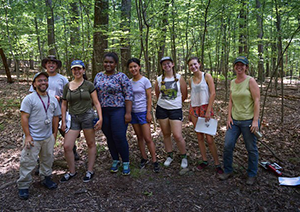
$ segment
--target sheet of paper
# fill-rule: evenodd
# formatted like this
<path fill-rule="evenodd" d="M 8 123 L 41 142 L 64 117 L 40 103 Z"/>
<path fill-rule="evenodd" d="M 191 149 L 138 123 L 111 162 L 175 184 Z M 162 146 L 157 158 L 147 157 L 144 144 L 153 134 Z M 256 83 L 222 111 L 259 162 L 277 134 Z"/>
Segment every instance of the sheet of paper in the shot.
<path fill-rule="evenodd" d="M 195 129 L 196 132 L 212 135 L 216 135 L 218 121 L 216 119 L 212 119 L 212 118 L 207 122 L 205 122 L 205 118 L 199 117 L 198 118 L 198 119 Z"/>
<path fill-rule="evenodd" d="M 279 183 L 281 185 L 291 186 L 295 186 L 300 185 L 300 177 L 288 178 L 290 177 L 278 177 Z"/>

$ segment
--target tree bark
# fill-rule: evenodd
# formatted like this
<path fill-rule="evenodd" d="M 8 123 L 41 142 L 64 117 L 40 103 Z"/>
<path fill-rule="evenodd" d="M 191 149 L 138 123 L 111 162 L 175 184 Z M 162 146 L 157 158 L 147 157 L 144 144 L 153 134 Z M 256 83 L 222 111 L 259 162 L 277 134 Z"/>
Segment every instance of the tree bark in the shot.
<path fill-rule="evenodd" d="M 246 26 L 247 21 L 247 17 L 245 9 L 247 5 L 246 2 L 242 2 L 242 4 L 239 17 L 240 18 L 240 22 L 239 26 L 240 30 L 239 41 L 239 54 L 242 55 L 246 56 L 248 52 L 247 45 L 247 35 L 246 31 L 247 25 Z"/>
<path fill-rule="evenodd" d="M 14 81 L 12 79 L 11 74 L 9 70 L 9 67 L 8 66 L 6 57 L 2 48 L 0 48 L 0 53 L 2 60 L 5 70 L 7 78 L 7 83 L 13 83 Z"/>
<path fill-rule="evenodd" d="M 107 34 L 108 28 L 108 19 L 109 21 L 108 12 L 108 0 L 97 0 L 95 1 L 94 14 L 94 33 L 93 38 L 94 36 L 93 51 L 92 72 L 92 80 L 94 80 L 94 78 L 99 71 L 102 70 L 103 64 L 103 59 L 105 52 L 105 51 L 108 47 L 108 38 Z"/>
<path fill-rule="evenodd" d="M 131 0 L 122 0 L 121 7 L 121 22 L 120 27 L 123 32 L 123 36 L 121 38 L 121 68 L 122 72 L 129 76 L 129 71 L 127 68 L 127 62 L 131 57 L 130 39 L 129 35 L 130 35 L 131 12 Z"/>
<path fill-rule="evenodd" d="M 47 15 L 47 23 L 48 35 L 47 33 L 48 39 L 48 51 L 50 55 L 56 55 L 55 42 L 54 24 L 54 16 L 52 4 L 52 0 L 44 0 L 46 1 Z"/>
<path fill-rule="evenodd" d="M 262 6 L 259 0 L 256 0 L 257 16 L 258 34 L 258 53 L 259 57 L 258 66 L 258 81 L 262 82 L 264 79 L 264 65 L 263 48 L 264 48 L 263 45 L 262 41 L 263 37 L 263 21 L 262 16 L 263 12 L 260 11 Z"/>

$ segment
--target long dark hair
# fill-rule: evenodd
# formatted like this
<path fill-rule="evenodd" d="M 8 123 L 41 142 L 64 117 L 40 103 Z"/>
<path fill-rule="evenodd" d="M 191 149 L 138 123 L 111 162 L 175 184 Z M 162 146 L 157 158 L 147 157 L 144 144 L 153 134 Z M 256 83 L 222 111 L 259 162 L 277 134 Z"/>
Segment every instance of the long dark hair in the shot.
<path fill-rule="evenodd" d="M 164 85 L 165 84 L 165 80 L 164 82 L 165 78 L 165 73 L 162 67 L 162 80 L 161 84 Z M 172 67 L 173 73 L 173 75 L 176 83 L 178 80 L 176 77 L 176 75 L 175 66 Z M 168 60 L 171 61 L 173 64 L 174 66 L 174 62 L 172 60 Z M 163 61 L 162 63 L 161 61 L 161 67 L 162 65 Z"/>

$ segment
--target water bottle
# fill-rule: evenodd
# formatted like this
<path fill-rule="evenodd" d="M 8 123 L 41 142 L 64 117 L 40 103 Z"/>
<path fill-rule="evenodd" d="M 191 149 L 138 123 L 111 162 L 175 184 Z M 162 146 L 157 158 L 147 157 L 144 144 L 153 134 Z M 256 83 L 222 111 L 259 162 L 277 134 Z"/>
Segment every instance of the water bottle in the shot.
<path fill-rule="evenodd" d="M 98 122 L 99 118 L 98 114 L 96 110 L 94 110 L 93 119 L 93 125 L 96 126 L 94 125 Z"/>

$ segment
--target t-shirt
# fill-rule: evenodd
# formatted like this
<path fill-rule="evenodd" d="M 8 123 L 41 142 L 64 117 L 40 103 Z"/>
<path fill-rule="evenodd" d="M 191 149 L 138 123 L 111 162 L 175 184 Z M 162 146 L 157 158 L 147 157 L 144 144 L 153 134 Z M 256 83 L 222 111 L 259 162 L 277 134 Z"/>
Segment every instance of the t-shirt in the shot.
<path fill-rule="evenodd" d="M 243 82 L 239 83 L 235 83 L 235 80 L 233 80 L 232 79 L 230 88 L 232 101 L 232 118 L 236 120 L 248 120 L 253 119 L 254 115 L 254 102 L 251 93 L 250 89 L 249 82 L 251 78 L 252 77 L 248 76 L 247 77 Z"/>
<path fill-rule="evenodd" d="M 52 122 L 53 116 L 57 116 L 61 115 L 61 111 L 58 102 L 55 98 L 55 97 L 49 95 L 50 105 L 49 103 L 49 108 L 47 110 L 47 116 L 44 107 L 45 104 L 46 109 L 47 108 L 48 102 L 48 95 L 44 96 L 41 96 L 41 98 L 38 97 L 37 92 L 33 92 L 25 97 L 22 102 L 21 105 L 20 111 L 30 114 L 29 117 L 29 127 L 30 135 L 32 136 L 33 140 L 44 140 L 48 138 L 52 135 Z M 45 122 L 46 118 L 47 119 L 51 122 L 50 123 L 46 125 Z M 44 106 L 41 101 L 41 99 L 44 102 Z"/>
<path fill-rule="evenodd" d="M 69 83 L 64 86 L 63 95 L 63 100 L 67 100 L 68 102 L 69 113 L 73 115 L 77 115 L 85 113 L 87 111 L 92 108 L 92 100 L 91 93 L 95 90 L 94 86 L 90 81 L 84 80 L 82 84 L 76 89 L 74 90 L 70 90 L 69 87 Z"/>
<path fill-rule="evenodd" d="M 203 105 L 205 105 L 209 103 L 209 99 L 210 95 L 209 91 L 209 87 L 205 79 L 205 75 L 202 71 L 202 78 L 200 83 L 196 84 L 194 82 L 192 76 L 191 79 L 191 106 L 193 107 L 197 107 Z"/>
<path fill-rule="evenodd" d="M 58 73 L 54 76 L 49 76 L 48 79 L 48 87 L 47 91 L 50 96 L 54 96 L 56 95 L 60 97 L 63 95 L 63 90 L 64 86 L 68 83 L 68 79 L 62 75 Z M 35 92 L 35 91 L 32 85 L 31 86 L 29 90 L 31 92 Z"/>
<path fill-rule="evenodd" d="M 125 107 L 125 100 L 133 101 L 133 94 L 132 85 L 129 79 L 124 73 L 118 72 L 112 75 L 107 75 L 102 72 L 99 72 L 95 77 L 94 81 L 94 85 L 97 91 L 98 98 L 101 105 L 101 107 Z"/>
<path fill-rule="evenodd" d="M 143 112 L 147 111 L 147 97 L 146 90 L 150 88 L 151 88 L 151 84 L 148 78 L 147 78 L 143 76 L 142 78 L 137 81 L 133 81 L 133 79 L 131 79 L 133 91 L 133 99 L 132 112 L 136 113 Z"/>
<path fill-rule="evenodd" d="M 157 79 L 158 84 L 160 92 L 157 104 L 161 107 L 165 109 L 171 110 L 172 109 L 178 109 L 182 108 L 182 96 L 180 88 L 180 79 L 181 75 L 180 74 L 176 74 L 176 79 L 179 79 L 176 82 L 174 77 L 170 78 L 165 78 L 164 80 L 165 84 L 163 85 L 161 84 L 162 80 L 162 76 L 159 76 Z"/>

